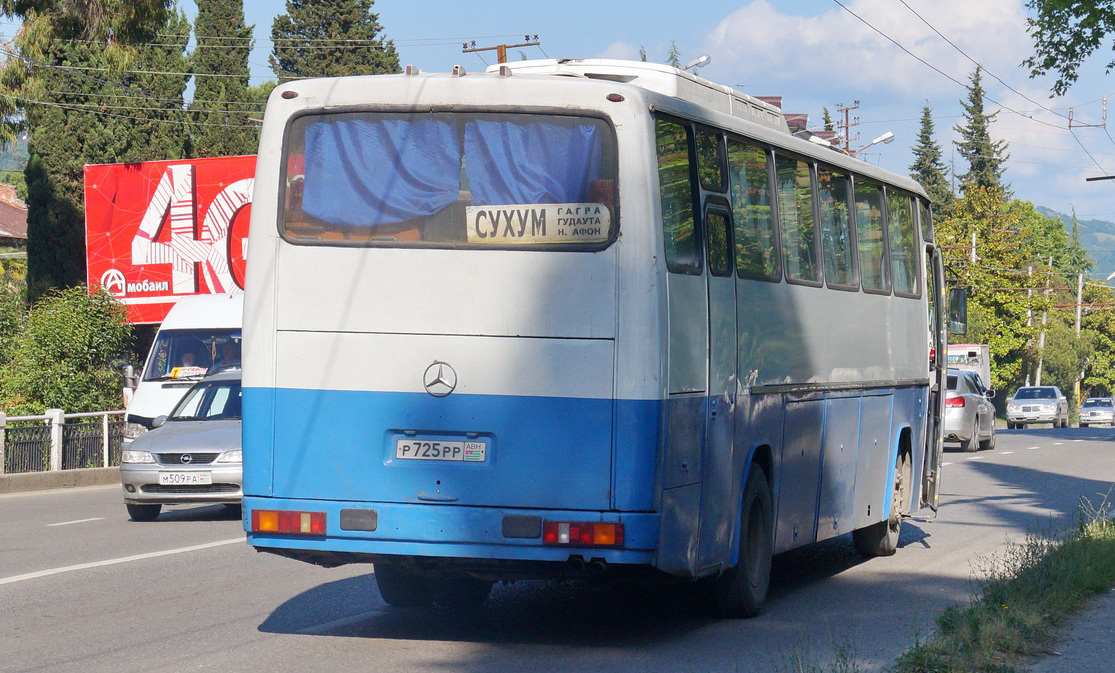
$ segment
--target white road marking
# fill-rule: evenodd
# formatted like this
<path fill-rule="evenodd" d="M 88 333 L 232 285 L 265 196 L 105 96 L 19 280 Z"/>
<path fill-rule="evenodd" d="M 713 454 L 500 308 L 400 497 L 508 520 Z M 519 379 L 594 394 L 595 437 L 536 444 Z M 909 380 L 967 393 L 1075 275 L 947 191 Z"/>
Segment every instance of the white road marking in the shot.
<path fill-rule="evenodd" d="M 1055 446 L 1059 446 L 1064 444 L 1064 442 L 1055 442 L 1051 445 Z"/>
<path fill-rule="evenodd" d="M 966 460 L 970 461 L 979 460 L 983 460 L 983 456 L 974 456 L 966 458 Z"/>
<path fill-rule="evenodd" d="M 1014 453 L 1013 451 L 1003 451 L 998 453 L 1000 453 L 1000 455 L 1010 455 Z"/>
<path fill-rule="evenodd" d="M 47 524 L 47 527 L 51 527 L 68 525 L 96 521 L 100 520 L 104 520 L 104 517 L 98 517 L 96 518 L 92 518 L 77 520 L 55 523 L 51 524 Z"/>
<path fill-rule="evenodd" d="M 941 464 L 942 467 L 951 465 L 954 463 L 949 462 L 945 462 Z"/>
<path fill-rule="evenodd" d="M 1041 448 L 1042 447 L 1036 446 L 1032 446 L 1034 447 L 1027 447 L 1027 450 L 1037 450 Z"/>
<path fill-rule="evenodd" d="M 186 553 L 235 543 L 245 543 L 245 537 L 238 538 L 181 548 L 135 555 L 121 558 L 62 567 L 3 578 L 0 578 L 0 585 L 40 578 L 56 574 L 142 560 L 164 556 Z"/>

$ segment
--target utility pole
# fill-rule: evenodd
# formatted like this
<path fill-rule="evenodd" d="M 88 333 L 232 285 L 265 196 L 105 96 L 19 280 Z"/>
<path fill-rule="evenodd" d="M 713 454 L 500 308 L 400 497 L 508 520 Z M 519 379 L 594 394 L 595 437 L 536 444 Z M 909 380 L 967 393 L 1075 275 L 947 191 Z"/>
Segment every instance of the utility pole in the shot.
<path fill-rule="evenodd" d="M 497 53 L 497 62 L 503 64 L 507 62 L 507 49 L 520 47 L 537 46 L 540 44 L 539 37 L 536 33 L 535 35 L 524 35 L 524 42 L 517 44 L 501 44 L 489 47 L 477 47 L 476 41 L 467 42 L 462 44 L 462 53 L 471 53 L 495 50 Z"/>
<path fill-rule="evenodd" d="M 1078 286 L 1076 306 L 1075 335 L 1078 343 L 1080 338 L 1081 328 L 1082 308 L 1083 286 L 1083 272 L 1078 272 Z M 1081 383 L 1084 375 L 1084 371 L 1080 371 L 1075 383 L 1074 390 L 1074 395 L 1077 406 L 1081 401 Z"/>
<path fill-rule="evenodd" d="M 1041 382 L 1045 342 L 1046 338 L 1046 329 L 1048 309 L 1044 309 L 1042 317 L 1042 327 L 1039 340 L 1039 350 L 1038 361 L 1034 386 L 1041 386 Z M 1052 263 L 1053 257 L 1049 256 L 1049 270 L 1047 276 L 1046 288 L 1043 294 L 1047 297 L 1050 290 L 1052 271 Z"/>
<path fill-rule="evenodd" d="M 858 131 L 853 138 L 850 132 L 850 128 L 859 124 L 860 120 L 858 116 L 851 117 L 850 112 L 859 108 L 860 104 L 860 100 L 855 100 L 851 106 L 847 106 L 841 103 L 836 106 L 837 115 L 844 114 L 844 124 L 836 124 L 837 128 L 843 129 L 844 143 L 846 152 L 851 152 L 851 142 L 859 140 L 859 136 Z"/>

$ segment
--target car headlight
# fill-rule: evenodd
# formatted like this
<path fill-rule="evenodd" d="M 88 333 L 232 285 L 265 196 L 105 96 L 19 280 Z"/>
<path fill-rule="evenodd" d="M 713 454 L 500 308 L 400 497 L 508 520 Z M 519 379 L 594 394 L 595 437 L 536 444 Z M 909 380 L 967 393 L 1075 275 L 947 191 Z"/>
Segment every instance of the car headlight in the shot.
<path fill-rule="evenodd" d="M 1054 404 L 1048 404 L 1044 407 L 1046 411 L 1055 411 L 1058 405 Z"/>
<path fill-rule="evenodd" d="M 152 454 L 146 451 L 130 450 L 123 450 L 121 456 L 121 463 L 154 463 L 156 462 Z"/>
<path fill-rule="evenodd" d="M 148 431 L 146 427 L 138 423 L 130 422 L 125 424 L 123 434 L 123 438 L 127 440 L 133 440 L 142 435 Z"/>
<path fill-rule="evenodd" d="M 242 462 L 242 450 L 230 450 L 222 453 L 215 462 L 220 463 L 238 463 Z"/>
<path fill-rule="evenodd" d="M 1017 412 L 1018 410 L 1018 406 L 1012 403 L 1007 405 L 1007 410 L 1011 412 Z"/>

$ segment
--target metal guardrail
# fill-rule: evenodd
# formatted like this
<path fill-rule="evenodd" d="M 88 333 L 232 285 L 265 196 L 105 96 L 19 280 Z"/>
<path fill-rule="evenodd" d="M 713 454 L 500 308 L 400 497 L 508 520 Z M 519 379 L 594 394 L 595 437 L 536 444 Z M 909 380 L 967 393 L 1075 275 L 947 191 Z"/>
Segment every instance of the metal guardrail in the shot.
<path fill-rule="evenodd" d="M 66 414 L 63 410 L 49 409 L 44 415 L 10 416 L 0 411 L 0 474 L 26 473 L 119 465 L 124 432 L 123 410 Z"/>

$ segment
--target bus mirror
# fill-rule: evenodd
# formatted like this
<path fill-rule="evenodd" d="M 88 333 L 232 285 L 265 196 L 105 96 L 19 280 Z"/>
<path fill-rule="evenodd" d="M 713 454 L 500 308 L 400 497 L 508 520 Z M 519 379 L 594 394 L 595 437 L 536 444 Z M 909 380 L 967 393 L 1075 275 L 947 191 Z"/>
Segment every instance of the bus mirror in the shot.
<path fill-rule="evenodd" d="M 966 290 L 962 288 L 951 288 L 949 296 L 949 333 L 961 335 L 966 334 L 967 323 Z"/>

